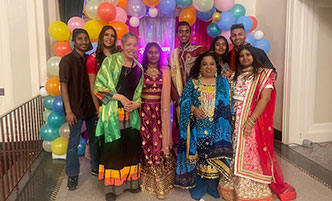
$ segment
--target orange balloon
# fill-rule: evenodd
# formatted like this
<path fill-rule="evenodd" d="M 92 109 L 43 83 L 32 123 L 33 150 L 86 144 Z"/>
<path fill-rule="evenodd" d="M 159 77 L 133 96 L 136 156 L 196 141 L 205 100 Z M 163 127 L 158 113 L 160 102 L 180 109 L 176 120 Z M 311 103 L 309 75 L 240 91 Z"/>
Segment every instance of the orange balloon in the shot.
<path fill-rule="evenodd" d="M 46 83 L 46 91 L 52 96 L 57 96 L 61 95 L 60 86 L 60 84 L 59 77 L 55 77 L 48 79 L 48 81 Z"/>
<path fill-rule="evenodd" d="M 106 2 L 104 2 L 100 4 L 97 10 L 97 13 L 100 18 L 101 19 L 108 22 L 114 20 L 116 16 L 116 9 L 114 5 L 113 4 Z"/>
<path fill-rule="evenodd" d="M 143 0 L 143 3 L 148 6 L 151 7 L 153 7 L 159 4 L 160 2 L 160 0 Z"/>
<path fill-rule="evenodd" d="M 182 11 L 179 16 L 179 22 L 181 21 L 185 21 L 189 23 L 191 27 L 195 22 L 196 20 L 196 14 L 194 8 L 190 7 L 188 8 L 187 8 L 183 10 Z"/>
<path fill-rule="evenodd" d="M 126 24 L 122 22 L 116 21 L 109 24 L 109 25 L 115 28 L 117 34 L 117 38 L 119 39 L 123 38 L 121 37 L 128 32 L 129 32 L 129 30 Z"/>
<path fill-rule="evenodd" d="M 54 49 L 53 49 L 55 54 L 60 57 L 62 57 L 72 52 L 72 49 L 69 42 L 65 42 L 62 41 L 58 42 L 54 45 Z"/>
<path fill-rule="evenodd" d="M 117 5 L 117 6 L 122 8 L 125 9 L 126 9 L 127 3 L 128 5 L 128 0 L 120 0 Z"/>

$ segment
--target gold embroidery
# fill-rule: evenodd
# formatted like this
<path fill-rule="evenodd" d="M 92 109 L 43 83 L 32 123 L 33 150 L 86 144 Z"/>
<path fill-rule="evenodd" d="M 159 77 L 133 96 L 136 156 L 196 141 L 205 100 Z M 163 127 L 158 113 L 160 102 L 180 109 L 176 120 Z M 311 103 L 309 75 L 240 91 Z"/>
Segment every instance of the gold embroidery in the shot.
<path fill-rule="evenodd" d="M 206 135 L 208 135 L 208 131 L 205 130 L 204 133 Z"/>
<path fill-rule="evenodd" d="M 145 127 L 142 127 L 141 130 L 144 131 L 145 131 Z"/>
<path fill-rule="evenodd" d="M 149 120 L 146 120 L 146 123 L 149 124 L 150 123 Z"/>
<path fill-rule="evenodd" d="M 147 135 L 147 139 L 151 138 L 150 137 L 150 135 Z"/>
<path fill-rule="evenodd" d="M 158 120 L 157 122 L 158 126 L 160 124 L 160 120 Z"/>
<path fill-rule="evenodd" d="M 146 115 L 143 113 L 140 115 L 143 117 Z"/>
<path fill-rule="evenodd" d="M 146 143 L 144 140 L 142 143 L 143 147 Z"/>
<path fill-rule="evenodd" d="M 159 109 L 158 107 L 155 108 L 157 112 Z"/>
<path fill-rule="evenodd" d="M 269 126 L 268 129 L 270 131 L 273 129 Z"/>
<path fill-rule="evenodd" d="M 156 132 L 158 130 L 155 128 L 153 128 L 153 132 Z"/>
<path fill-rule="evenodd" d="M 147 110 L 150 110 L 150 106 L 147 106 Z"/>
<path fill-rule="evenodd" d="M 155 114 L 152 114 L 152 118 L 155 118 Z"/>
<path fill-rule="evenodd" d="M 161 133 L 159 137 L 162 138 L 163 137 Z"/>
<path fill-rule="evenodd" d="M 266 152 L 267 151 L 267 147 L 265 147 L 262 149 Z"/>
<path fill-rule="evenodd" d="M 157 146 L 158 144 L 158 142 L 155 142 L 154 145 Z"/>

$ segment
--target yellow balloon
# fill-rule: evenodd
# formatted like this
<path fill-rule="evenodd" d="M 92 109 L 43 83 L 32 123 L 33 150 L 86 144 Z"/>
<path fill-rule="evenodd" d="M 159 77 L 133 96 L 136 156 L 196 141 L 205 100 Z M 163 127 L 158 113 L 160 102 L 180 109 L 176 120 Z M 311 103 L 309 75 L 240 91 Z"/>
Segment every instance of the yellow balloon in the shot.
<path fill-rule="evenodd" d="M 99 33 L 100 33 L 103 27 L 103 25 L 97 20 L 89 20 L 89 21 L 85 23 L 84 28 L 88 33 L 91 41 L 95 41 L 98 40 Z"/>
<path fill-rule="evenodd" d="M 53 37 L 55 40 L 60 41 L 65 41 L 70 39 L 70 35 L 71 35 L 70 31 L 67 25 L 63 22 L 59 21 L 55 21 L 49 26 L 48 31 L 52 38 Z"/>
<path fill-rule="evenodd" d="M 219 21 L 221 16 L 219 12 L 215 12 L 212 17 L 212 21 L 215 22 Z"/>
<path fill-rule="evenodd" d="M 52 153 L 53 153 L 57 155 L 62 155 L 66 154 L 67 151 L 68 141 L 67 139 L 60 137 L 56 138 L 52 143 L 51 147 Z"/>

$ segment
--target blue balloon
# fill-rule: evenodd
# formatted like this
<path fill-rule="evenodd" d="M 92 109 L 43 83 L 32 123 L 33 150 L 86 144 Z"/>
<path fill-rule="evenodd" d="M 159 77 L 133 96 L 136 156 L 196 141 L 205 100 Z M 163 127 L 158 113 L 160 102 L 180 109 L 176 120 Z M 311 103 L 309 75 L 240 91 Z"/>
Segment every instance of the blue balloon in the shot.
<path fill-rule="evenodd" d="M 214 6 L 212 9 L 206 12 L 201 12 L 197 10 L 196 9 L 196 14 L 199 19 L 203 21 L 207 21 L 211 20 L 212 17 L 216 10 Z"/>
<path fill-rule="evenodd" d="M 97 48 L 98 44 L 97 42 L 93 42 L 92 45 L 93 49 L 85 53 L 89 55 L 95 52 Z"/>
<path fill-rule="evenodd" d="M 80 138 L 80 142 L 78 146 L 77 147 L 78 151 L 78 155 L 80 156 L 84 155 L 86 149 L 86 145 L 87 143 L 85 139 L 84 138 Z"/>
<path fill-rule="evenodd" d="M 177 7 L 182 8 L 182 9 L 190 7 L 192 4 L 192 0 L 176 0 L 176 3 Z"/>
<path fill-rule="evenodd" d="M 251 17 L 246 16 L 242 16 L 238 18 L 236 22 L 238 24 L 243 24 L 245 29 L 245 32 L 249 32 L 251 29 L 253 25 L 253 23 L 251 19 L 249 18 Z"/>
<path fill-rule="evenodd" d="M 207 33 L 210 37 L 214 37 L 218 36 L 221 32 L 216 23 L 210 23 L 207 28 Z"/>
<path fill-rule="evenodd" d="M 251 34 L 247 34 L 247 37 L 245 41 L 248 43 L 249 43 L 253 46 L 255 46 L 256 41 L 253 35 Z"/>
<path fill-rule="evenodd" d="M 64 115 L 63 105 L 62 96 L 60 95 L 61 96 L 57 96 L 53 102 L 53 108 L 54 112 L 58 113 L 59 114 Z"/>
<path fill-rule="evenodd" d="M 65 116 L 57 113 L 53 111 L 53 112 L 50 113 L 48 117 L 48 123 L 50 126 L 50 127 L 58 129 L 65 121 Z"/>
<path fill-rule="evenodd" d="M 141 18 L 142 17 L 145 15 L 147 8 L 146 10 L 146 5 L 141 1 L 143 0 L 129 0 L 127 4 L 127 11 L 128 15 L 135 17 Z"/>
<path fill-rule="evenodd" d="M 42 140 L 49 141 L 50 141 L 50 142 L 59 137 L 59 129 L 57 128 L 53 128 L 49 126 L 51 125 L 47 124 L 45 124 L 41 127 L 40 131 L 40 135 L 42 139 Z"/>
<path fill-rule="evenodd" d="M 258 40 L 256 41 L 255 46 L 256 47 L 265 51 L 265 53 L 268 53 L 270 50 L 270 43 L 267 39 L 263 38 L 264 39 Z"/>
<path fill-rule="evenodd" d="M 229 12 L 225 12 L 221 13 L 220 19 L 217 23 L 218 26 L 220 30 L 229 30 L 234 23 L 235 25 L 236 19 L 237 18 L 235 18 L 233 13 Z"/>
<path fill-rule="evenodd" d="M 51 110 L 53 110 L 53 103 L 55 99 L 53 96 L 49 95 L 45 97 L 43 103 L 46 109 Z"/>
<path fill-rule="evenodd" d="M 174 11 L 176 7 L 176 0 L 161 0 L 159 4 L 158 5 L 160 12 L 164 14 L 171 14 L 173 11 L 174 13 Z"/>

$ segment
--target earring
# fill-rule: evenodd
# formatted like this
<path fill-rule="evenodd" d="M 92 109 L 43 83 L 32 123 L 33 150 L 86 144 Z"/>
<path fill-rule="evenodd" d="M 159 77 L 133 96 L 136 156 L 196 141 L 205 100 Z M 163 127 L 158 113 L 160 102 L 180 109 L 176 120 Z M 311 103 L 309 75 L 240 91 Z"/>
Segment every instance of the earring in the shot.
<path fill-rule="evenodd" d="M 202 77 L 202 73 L 200 72 L 199 71 L 198 79 Z"/>
<path fill-rule="evenodd" d="M 219 76 L 218 75 L 217 71 L 215 74 L 215 77 Z"/>

